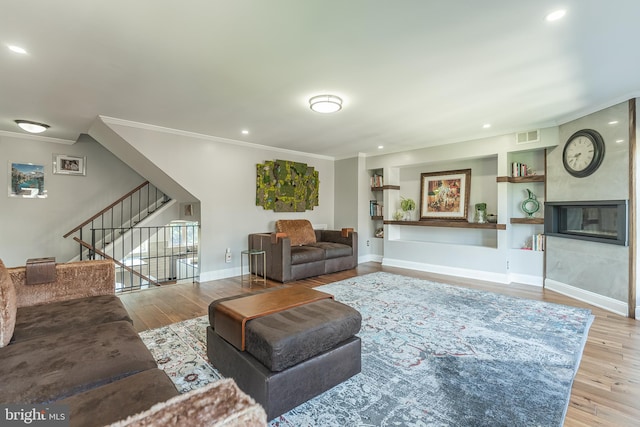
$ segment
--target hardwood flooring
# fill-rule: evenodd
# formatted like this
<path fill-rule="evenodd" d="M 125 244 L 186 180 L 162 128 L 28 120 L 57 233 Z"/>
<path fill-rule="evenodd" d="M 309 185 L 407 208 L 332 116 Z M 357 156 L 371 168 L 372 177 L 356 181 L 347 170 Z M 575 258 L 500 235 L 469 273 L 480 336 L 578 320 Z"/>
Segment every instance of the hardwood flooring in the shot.
<path fill-rule="evenodd" d="M 570 403 L 564 426 L 640 426 L 640 322 L 620 316 L 551 291 L 531 286 L 514 284 L 506 285 L 395 268 L 384 267 L 377 263 L 363 263 L 353 270 L 302 280 L 284 285 L 278 282 L 268 281 L 267 287 L 292 286 L 314 287 L 376 271 L 383 271 L 515 296 L 591 309 L 596 318 L 590 329 L 580 366 L 573 385 Z M 207 314 L 208 304 L 214 299 L 241 293 L 250 293 L 263 287 L 255 283 L 250 288 L 245 281 L 243 287 L 239 277 L 192 284 L 179 284 L 121 295 L 121 299 L 133 318 L 135 328 L 139 331 L 158 327 Z"/>

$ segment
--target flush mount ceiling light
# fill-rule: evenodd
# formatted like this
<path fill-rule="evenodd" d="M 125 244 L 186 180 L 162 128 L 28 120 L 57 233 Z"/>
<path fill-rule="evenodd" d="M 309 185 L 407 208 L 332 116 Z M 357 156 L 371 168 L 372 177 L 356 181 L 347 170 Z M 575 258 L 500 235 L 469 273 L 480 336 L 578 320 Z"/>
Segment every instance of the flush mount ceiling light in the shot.
<path fill-rule="evenodd" d="M 545 20 L 548 22 L 551 22 L 559 20 L 563 18 L 566 14 L 566 10 L 557 10 L 550 13 L 545 16 Z"/>
<path fill-rule="evenodd" d="M 341 110 L 342 106 L 342 100 L 340 97 L 333 95 L 319 95 L 311 98 L 309 100 L 310 107 L 313 111 L 321 113 L 333 113 Z"/>
<path fill-rule="evenodd" d="M 27 53 L 27 51 L 23 48 L 19 46 L 15 45 L 8 45 L 8 49 L 9 49 L 15 53 L 26 55 Z"/>
<path fill-rule="evenodd" d="M 46 131 L 50 126 L 46 124 L 25 120 L 15 120 L 15 123 L 22 129 L 28 132 L 33 133 L 40 133 Z"/>

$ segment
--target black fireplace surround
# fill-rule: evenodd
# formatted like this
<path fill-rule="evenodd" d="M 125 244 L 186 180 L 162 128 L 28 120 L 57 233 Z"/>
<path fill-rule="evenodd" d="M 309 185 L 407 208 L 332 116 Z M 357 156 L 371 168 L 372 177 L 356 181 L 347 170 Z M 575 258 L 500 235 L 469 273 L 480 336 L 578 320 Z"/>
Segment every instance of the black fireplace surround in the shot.
<path fill-rule="evenodd" d="M 628 242 L 628 200 L 607 200 L 605 201 L 582 201 L 560 202 L 545 202 L 545 235 L 627 246 Z"/>

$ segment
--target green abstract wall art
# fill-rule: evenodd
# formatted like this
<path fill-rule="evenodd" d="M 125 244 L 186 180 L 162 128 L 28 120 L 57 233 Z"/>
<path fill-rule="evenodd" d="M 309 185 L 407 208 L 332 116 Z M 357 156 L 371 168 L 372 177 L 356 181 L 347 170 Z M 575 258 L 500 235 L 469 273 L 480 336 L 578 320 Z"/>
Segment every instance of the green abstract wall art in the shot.
<path fill-rule="evenodd" d="M 310 210 L 319 205 L 319 173 L 305 163 L 281 160 L 275 160 L 256 165 L 257 176 L 256 183 L 256 205 L 277 212 L 302 212 Z"/>

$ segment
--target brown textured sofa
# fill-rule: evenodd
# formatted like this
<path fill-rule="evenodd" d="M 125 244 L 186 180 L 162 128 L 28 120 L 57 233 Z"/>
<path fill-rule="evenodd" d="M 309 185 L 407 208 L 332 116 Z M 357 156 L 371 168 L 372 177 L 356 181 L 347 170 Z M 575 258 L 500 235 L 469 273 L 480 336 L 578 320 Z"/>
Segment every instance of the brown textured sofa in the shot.
<path fill-rule="evenodd" d="M 121 425 L 257 426 L 267 424 L 265 411 L 238 388 L 232 380 L 224 380 L 185 394 L 180 395 L 167 375 L 157 367 L 155 360 L 134 329 L 128 313 L 114 292 L 114 264 L 110 261 L 87 261 L 55 265 L 55 281 L 42 284 L 27 284 L 25 267 L 6 268 L 0 259 L 0 404 L 64 404 L 69 406 L 71 426 L 99 426 L 114 423 Z"/>
<path fill-rule="evenodd" d="M 275 233 L 254 233 L 249 235 L 249 249 L 260 249 L 266 252 L 267 277 L 284 283 L 295 280 L 355 268 L 358 262 L 358 247 L 357 232 L 353 231 L 329 230 L 314 230 L 309 220 L 277 220 Z M 262 276 L 262 263 L 255 263 L 254 270 Z"/>

